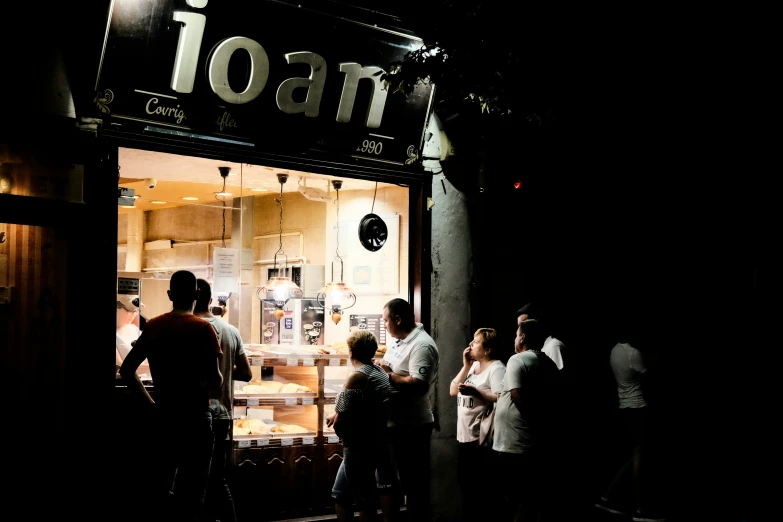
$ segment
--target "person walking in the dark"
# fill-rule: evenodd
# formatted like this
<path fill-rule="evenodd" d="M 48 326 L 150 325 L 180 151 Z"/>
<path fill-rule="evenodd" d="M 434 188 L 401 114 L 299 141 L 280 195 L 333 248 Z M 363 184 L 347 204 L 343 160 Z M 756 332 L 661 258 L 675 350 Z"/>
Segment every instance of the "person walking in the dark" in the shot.
<path fill-rule="evenodd" d="M 665 518 L 650 510 L 645 493 L 644 479 L 646 435 L 648 431 L 649 413 L 648 400 L 645 395 L 645 377 L 652 361 L 650 356 L 645 357 L 637 347 L 640 342 L 638 338 L 625 334 L 612 349 L 609 362 L 616 381 L 620 413 L 631 448 L 631 455 L 621 466 L 616 473 L 614 478 L 595 506 L 600 509 L 614 514 L 629 515 L 627 508 L 618 500 L 620 488 L 630 479 L 635 510 L 631 519 L 635 522 L 664 522 Z"/>
<path fill-rule="evenodd" d="M 197 279 L 199 293 L 194 310 L 194 315 L 209 322 L 215 329 L 223 354 L 220 360 L 220 370 L 223 377 L 223 384 L 220 390 L 214 390 L 210 397 L 210 411 L 212 415 L 212 422 L 214 441 L 205 506 L 205 510 L 211 516 L 210 520 L 218 519 L 222 522 L 236 522 L 237 518 L 233 498 L 227 482 L 225 472 L 231 456 L 231 429 L 233 405 L 233 381 L 251 381 L 252 373 L 248 358 L 244 350 L 240 332 L 237 328 L 212 314 L 210 307 L 212 300 L 212 290 L 210 285 L 205 279 Z"/>
<path fill-rule="evenodd" d="M 424 329 L 422 324 L 416 324 L 412 307 L 407 301 L 397 298 L 386 303 L 383 310 L 383 319 L 387 334 L 398 341 L 388 347 L 382 361 L 376 363 L 388 374 L 392 391 L 389 416 L 390 440 L 392 451 L 392 459 L 396 468 L 402 490 L 407 499 L 407 511 L 410 522 L 429 521 L 430 485 L 430 449 L 434 418 L 428 393 L 437 379 L 439 363 L 438 347 Z"/>
<path fill-rule="evenodd" d="M 164 505 L 157 506 L 157 516 L 164 520 L 198 521 L 202 513 L 213 446 L 212 417 L 209 408 L 210 393 L 220 390 L 223 379 L 218 365 L 222 353 L 215 331 L 210 324 L 192 314 L 198 291 L 195 275 L 188 271 L 177 271 L 172 275 L 168 295 L 173 304 L 173 310 L 150 320 L 121 366 L 120 375 L 131 391 L 139 394 L 153 405 L 156 425 L 150 427 L 150 432 L 156 434 L 162 469 L 161 499 L 166 498 L 168 492 L 173 493 L 176 514 L 169 516 Z M 144 387 L 135 371 L 146 358 L 149 362 L 154 387 L 155 401 Z"/>

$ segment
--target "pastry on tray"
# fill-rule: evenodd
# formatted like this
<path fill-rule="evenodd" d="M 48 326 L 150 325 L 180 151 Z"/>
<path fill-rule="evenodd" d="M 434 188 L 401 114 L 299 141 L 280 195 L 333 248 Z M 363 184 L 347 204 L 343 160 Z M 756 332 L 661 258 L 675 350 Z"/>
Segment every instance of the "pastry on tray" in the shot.
<path fill-rule="evenodd" d="M 310 431 L 305 428 L 297 425 L 289 424 L 280 424 L 269 429 L 273 433 L 301 433 Z"/>
<path fill-rule="evenodd" d="M 243 393 L 263 393 L 263 391 L 260 391 L 260 388 L 263 387 L 264 383 L 261 379 L 253 379 L 243 386 Z M 256 391 L 249 391 L 251 390 L 258 390 Z"/>
<path fill-rule="evenodd" d="M 243 393 L 254 394 L 266 394 L 279 393 L 284 384 L 276 381 L 255 381 L 255 383 L 246 385 L 243 388 Z"/>
<path fill-rule="evenodd" d="M 336 342 L 332 344 L 332 348 L 334 349 L 336 353 L 341 354 L 347 354 L 349 350 L 348 351 L 348 346 L 346 342 Z"/>
<path fill-rule="evenodd" d="M 260 419 L 249 419 L 249 430 L 250 434 L 260 435 L 263 434 L 269 434 L 270 430 L 269 426 Z"/>
<path fill-rule="evenodd" d="M 279 393 L 306 393 L 311 391 L 308 387 L 294 383 L 287 383 L 281 387 Z"/>
<path fill-rule="evenodd" d="M 235 436 L 240 435 L 250 435 L 250 426 L 249 419 L 236 419 L 233 424 L 234 424 L 233 429 Z"/>

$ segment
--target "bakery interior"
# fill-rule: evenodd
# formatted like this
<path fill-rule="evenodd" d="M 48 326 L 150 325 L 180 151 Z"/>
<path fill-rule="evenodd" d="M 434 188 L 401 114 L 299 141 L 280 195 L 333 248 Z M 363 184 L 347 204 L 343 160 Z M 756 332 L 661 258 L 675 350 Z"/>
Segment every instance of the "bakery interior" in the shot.
<path fill-rule="evenodd" d="M 349 369 L 345 341 L 352 329 L 371 328 L 379 338 L 380 354 L 386 349 L 381 316 L 383 304 L 394 297 L 407 297 L 408 273 L 409 195 L 407 186 L 254 165 L 120 147 L 118 190 L 118 291 L 137 301 L 139 308 L 132 321 L 134 327 L 172 309 L 166 292 L 172 272 L 186 269 L 213 284 L 213 305 L 222 305 L 222 319 L 239 328 L 247 354 L 256 359 L 251 383 L 235 382 L 234 438 L 330 435 L 323 421 L 334 408 L 333 398 L 340 389 Z M 389 233 L 381 247 L 373 251 L 363 246 L 359 231 L 365 217 L 372 214 L 382 219 Z M 289 277 L 301 290 L 281 306 L 264 294 L 269 280 L 274 275 Z M 215 258 L 225 248 L 237 251 L 232 266 L 237 278 L 226 286 L 226 273 L 219 273 L 221 289 L 215 282 Z M 328 283 L 344 283 L 349 291 L 337 308 L 325 290 Z M 142 379 L 152 382 L 145 366 L 139 369 Z"/>

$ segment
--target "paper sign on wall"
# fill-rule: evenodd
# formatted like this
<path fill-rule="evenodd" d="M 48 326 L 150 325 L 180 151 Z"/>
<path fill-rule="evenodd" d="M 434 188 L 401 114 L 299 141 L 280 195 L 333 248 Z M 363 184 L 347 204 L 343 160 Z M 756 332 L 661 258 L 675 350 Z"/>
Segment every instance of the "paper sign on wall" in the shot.
<path fill-rule="evenodd" d="M 240 266 L 240 250 L 229 248 L 215 248 L 213 254 L 213 295 L 220 294 L 238 293 L 239 288 Z"/>

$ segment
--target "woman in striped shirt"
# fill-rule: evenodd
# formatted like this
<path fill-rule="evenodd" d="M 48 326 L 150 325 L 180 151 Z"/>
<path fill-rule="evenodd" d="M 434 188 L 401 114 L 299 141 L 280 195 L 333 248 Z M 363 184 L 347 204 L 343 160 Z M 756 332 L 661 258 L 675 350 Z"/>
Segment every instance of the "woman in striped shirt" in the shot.
<path fill-rule="evenodd" d="M 387 447 L 386 436 L 389 397 L 391 393 L 388 376 L 382 369 L 372 363 L 372 359 L 377 350 L 377 342 L 373 334 L 366 330 L 358 330 L 347 339 L 350 361 L 355 369 L 347 378 L 343 391 L 338 394 L 335 414 L 327 418 L 327 426 L 334 427 L 336 433 L 342 438 L 344 447 L 343 460 L 338 471 L 332 491 L 338 521 L 352 520 L 354 502 L 363 521 L 373 520 L 375 516 L 376 469 L 384 467 L 383 456 Z"/>

